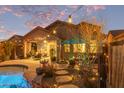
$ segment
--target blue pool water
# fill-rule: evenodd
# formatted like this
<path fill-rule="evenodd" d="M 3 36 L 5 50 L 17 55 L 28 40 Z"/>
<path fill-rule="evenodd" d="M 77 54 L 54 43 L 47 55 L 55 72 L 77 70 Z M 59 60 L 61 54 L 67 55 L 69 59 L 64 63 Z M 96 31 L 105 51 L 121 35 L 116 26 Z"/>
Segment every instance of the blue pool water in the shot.
<path fill-rule="evenodd" d="M 23 75 L 24 74 L 20 72 L 18 73 L 7 73 L 3 72 L 5 73 L 0 73 L 0 88 L 31 88 L 31 86 L 24 77 Z"/>

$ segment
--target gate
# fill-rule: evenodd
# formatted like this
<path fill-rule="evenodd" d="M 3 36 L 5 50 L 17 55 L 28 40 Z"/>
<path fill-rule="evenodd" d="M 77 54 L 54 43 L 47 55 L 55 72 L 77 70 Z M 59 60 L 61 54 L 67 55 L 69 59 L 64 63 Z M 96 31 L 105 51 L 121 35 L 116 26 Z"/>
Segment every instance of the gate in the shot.
<path fill-rule="evenodd" d="M 109 86 L 113 88 L 116 87 L 116 88 L 119 87 L 124 87 L 124 40 L 120 41 L 112 42 L 109 47 L 109 63 L 108 61 L 109 65 L 109 79 L 108 77 L 109 82 Z"/>

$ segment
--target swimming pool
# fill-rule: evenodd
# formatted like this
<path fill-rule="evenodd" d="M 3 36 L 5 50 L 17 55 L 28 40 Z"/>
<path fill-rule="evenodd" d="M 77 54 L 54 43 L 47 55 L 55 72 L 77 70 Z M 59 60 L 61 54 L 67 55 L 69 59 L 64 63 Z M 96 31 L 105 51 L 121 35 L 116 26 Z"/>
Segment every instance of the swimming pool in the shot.
<path fill-rule="evenodd" d="M 24 77 L 23 74 L 25 73 L 21 72 L 15 72 L 17 73 L 13 72 L 15 73 L 9 72 L 3 72 L 5 73 L 1 72 L 0 73 L 0 88 L 31 88 L 31 86 L 28 82 Z"/>

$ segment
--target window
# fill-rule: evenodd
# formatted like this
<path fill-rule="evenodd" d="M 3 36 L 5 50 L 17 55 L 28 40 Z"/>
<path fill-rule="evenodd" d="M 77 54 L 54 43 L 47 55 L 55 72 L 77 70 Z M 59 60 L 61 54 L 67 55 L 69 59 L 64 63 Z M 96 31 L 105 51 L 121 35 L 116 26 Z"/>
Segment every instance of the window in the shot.
<path fill-rule="evenodd" d="M 31 50 L 35 51 L 36 53 L 37 51 L 37 44 L 33 42 L 31 44 Z"/>
<path fill-rule="evenodd" d="M 97 48 L 96 44 L 90 44 L 90 53 L 96 53 L 97 52 Z"/>
<path fill-rule="evenodd" d="M 73 46 L 74 52 L 85 52 L 85 44 L 74 44 Z"/>
<path fill-rule="evenodd" d="M 70 52 L 70 44 L 64 44 L 64 51 L 66 52 Z"/>
<path fill-rule="evenodd" d="M 96 40 L 97 38 L 97 32 L 96 31 L 94 32 L 93 33 L 91 37 L 92 40 Z"/>

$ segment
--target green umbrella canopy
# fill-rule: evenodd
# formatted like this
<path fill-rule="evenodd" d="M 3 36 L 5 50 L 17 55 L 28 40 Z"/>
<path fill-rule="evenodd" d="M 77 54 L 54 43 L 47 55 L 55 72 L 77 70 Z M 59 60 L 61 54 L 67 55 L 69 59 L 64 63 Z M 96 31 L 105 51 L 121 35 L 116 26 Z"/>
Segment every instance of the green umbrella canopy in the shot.
<path fill-rule="evenodd" d="M 81 39 L 74 38 L 76 39 L 71 39 L 62 41 L 62 44 L 76 44 L 85 43 L 85 40 Z"/>

